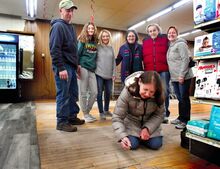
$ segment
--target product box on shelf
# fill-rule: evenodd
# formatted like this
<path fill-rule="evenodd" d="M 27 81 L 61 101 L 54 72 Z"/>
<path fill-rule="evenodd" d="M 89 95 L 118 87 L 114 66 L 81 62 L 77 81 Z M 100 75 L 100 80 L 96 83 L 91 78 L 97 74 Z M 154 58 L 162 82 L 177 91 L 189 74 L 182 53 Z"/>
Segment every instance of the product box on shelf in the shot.
<path fill-rule="evenodd" d="M 195 38 L 194 47 L 194 56 L 196 57 L 212 55 L 216 55 L 220 54 L 220 31 L 219 31 L 205 35 L 199 36 Z"/>
<path fill-rule="evenodd" d="M 198 69 L 196 75 L 196 79 L 195 88 L 194 97 L 199 98 L 211 98 L 211 96 L 214 92 L 215 84 L 217 73 L 217 61 L 200 61 L 198 65 Z"/>
<path fill-rule="evenodd" d="M 220 4 L 219 0 L 194 0 L 193 3 L 193 9 L 194 21 L 195 25 L 196 25 L 209 21 L 215 20 L 219 17 L 220 13 L 220 8 L 219 4 Z"/>
<path fill-rule="evenodd" d="M 208 130 L 209 125 L 209 121 L 207 120 L 191 120 L 189 121 L 188 122 L 186 127 L 187 129 L 187 131 L 191 132 L 191 133 L 205 137 L 206 137 Z"/>
<path fill-rule="evenodd" d="M 215 83 L 213 93 L 211 94 L 211 98 L 215 100 L 220 100 L 220 61 L 219 59 L 217 63 L 218 67 L 217 65 L 217 71 L 216 80 L 213 82 Z"/>
<path fill-rule="evenodd" d="M 218 140 L 220 140 L 220 107 L 218 106 L 212 106 L 210 120 L 209 127 L 208 131 L 207 136 L 208 137 Z"/>

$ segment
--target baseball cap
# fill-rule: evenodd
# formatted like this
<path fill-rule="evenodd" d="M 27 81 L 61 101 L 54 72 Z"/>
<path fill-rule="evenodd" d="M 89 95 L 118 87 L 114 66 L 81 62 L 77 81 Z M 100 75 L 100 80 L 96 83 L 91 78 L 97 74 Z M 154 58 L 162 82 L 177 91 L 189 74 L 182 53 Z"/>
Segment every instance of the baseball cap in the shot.
<path fill-rule="evenodd" d="M 68 9 L 73 8 L 77 9 L 77 7 L 73 2 L 72 0 L 64 0 L 60 1 L 59 5 L 59 9 L 63 9 L 61 8 Z"/>

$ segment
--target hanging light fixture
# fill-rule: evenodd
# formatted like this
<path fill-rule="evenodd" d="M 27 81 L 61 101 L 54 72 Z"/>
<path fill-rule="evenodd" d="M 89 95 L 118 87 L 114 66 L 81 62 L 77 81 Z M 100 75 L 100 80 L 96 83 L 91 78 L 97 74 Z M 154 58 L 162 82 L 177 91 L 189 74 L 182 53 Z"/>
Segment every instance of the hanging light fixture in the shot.
<path fill-rule="evenodd" d="M 94 23 L 94 18 L 95 20 L 94 16 L 95 12 L 94 6 L 95 4 L 95 0 L 91 0 L 91 3 L 90 1 L 91 5 L 90 5 L 92 14 L 91 13 L 90 22 L 93 23 Z"/>

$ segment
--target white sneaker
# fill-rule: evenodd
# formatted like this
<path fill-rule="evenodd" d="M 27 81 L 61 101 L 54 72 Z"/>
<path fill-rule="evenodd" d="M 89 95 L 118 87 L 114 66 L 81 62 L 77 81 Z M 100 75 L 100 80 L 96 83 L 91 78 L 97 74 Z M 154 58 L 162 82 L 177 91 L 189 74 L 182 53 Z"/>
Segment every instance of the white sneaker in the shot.
<path fill-rule="evenodd" d="M 169 121 L 168 117 L 164 117 L 164 119 L 162 123 L 167 124 L 169 123 Z"/>
<path fill-rule="evenodd" d="M 97 120 L 96 118 L 89 114 L 85 114 L 87 115 L 84 115 L 84 118 L 85 122 L 90 123 L 91 123 Z"/>
<path fill-rule="evenodd" d="M 105 116 L 110 117 L 112 117 L 112 113 L 108 111 L 103 112 L 105 113 Z"/>
<path fill-rule="evenodd" d="M 181 121 L 178 119 L 174 119 L 176 120 L 172 120 L 171 123 L 172 124 L 176 125 L 180 123 Z"/>
<path fill-rule="evenodd" d="M 106 117 L 104 113 L 100 113 L 99 116 L 100 116 L 100 120 L 106 120 Z"/>
<path fill-rule="evenodd" d="M 88 114 L 92 119 L 97 120 L 96 117 L 95 117 L 90 114 Z"/>

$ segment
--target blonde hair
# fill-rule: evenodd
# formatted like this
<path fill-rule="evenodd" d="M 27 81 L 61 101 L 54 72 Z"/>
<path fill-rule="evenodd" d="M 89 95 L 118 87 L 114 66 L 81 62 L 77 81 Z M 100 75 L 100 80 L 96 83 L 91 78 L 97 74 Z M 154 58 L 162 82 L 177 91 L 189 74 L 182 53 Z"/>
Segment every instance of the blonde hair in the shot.
<path fill-rule="evenodd" d="M 102 36 L 104 32 L 108 34 L 109 36 L 109 43 L 106 45 L 111 45 L 112 43 L 112 37 L 110 31 L 109 31 L 105 29 L 102 29 L 104 30 L 100 30 L 102 31 L 100 32 L 98 37 L 99 41 L 97 42 L 101 45 L 104 45 L 102 41 Z"/>
<path fill-rule="evenodd" d="M 158 24 L 154 23 L 147 25 L 146 29 L 147 33 L 149 33 L 148 30 L 149 27 L 154 26 L 156 27 L 160 34 L 162 34 L 162 29 Z"/>
<path fill-rule="evenodd" d="M 93 24 L 95 23 L 90 22 L 86 24 L 85 24 L 79 36 L 78 35 L 78 40 L 83 43 L 87 43 L 91 41 L 93 41 L 97 43 L 98 42 L 97 27 Z M 94 28 L 94 34 L 92 36 L 91 38 L 88 34 L 88 31 L 87 30 L 89 25 L 92 25 Z"/>

